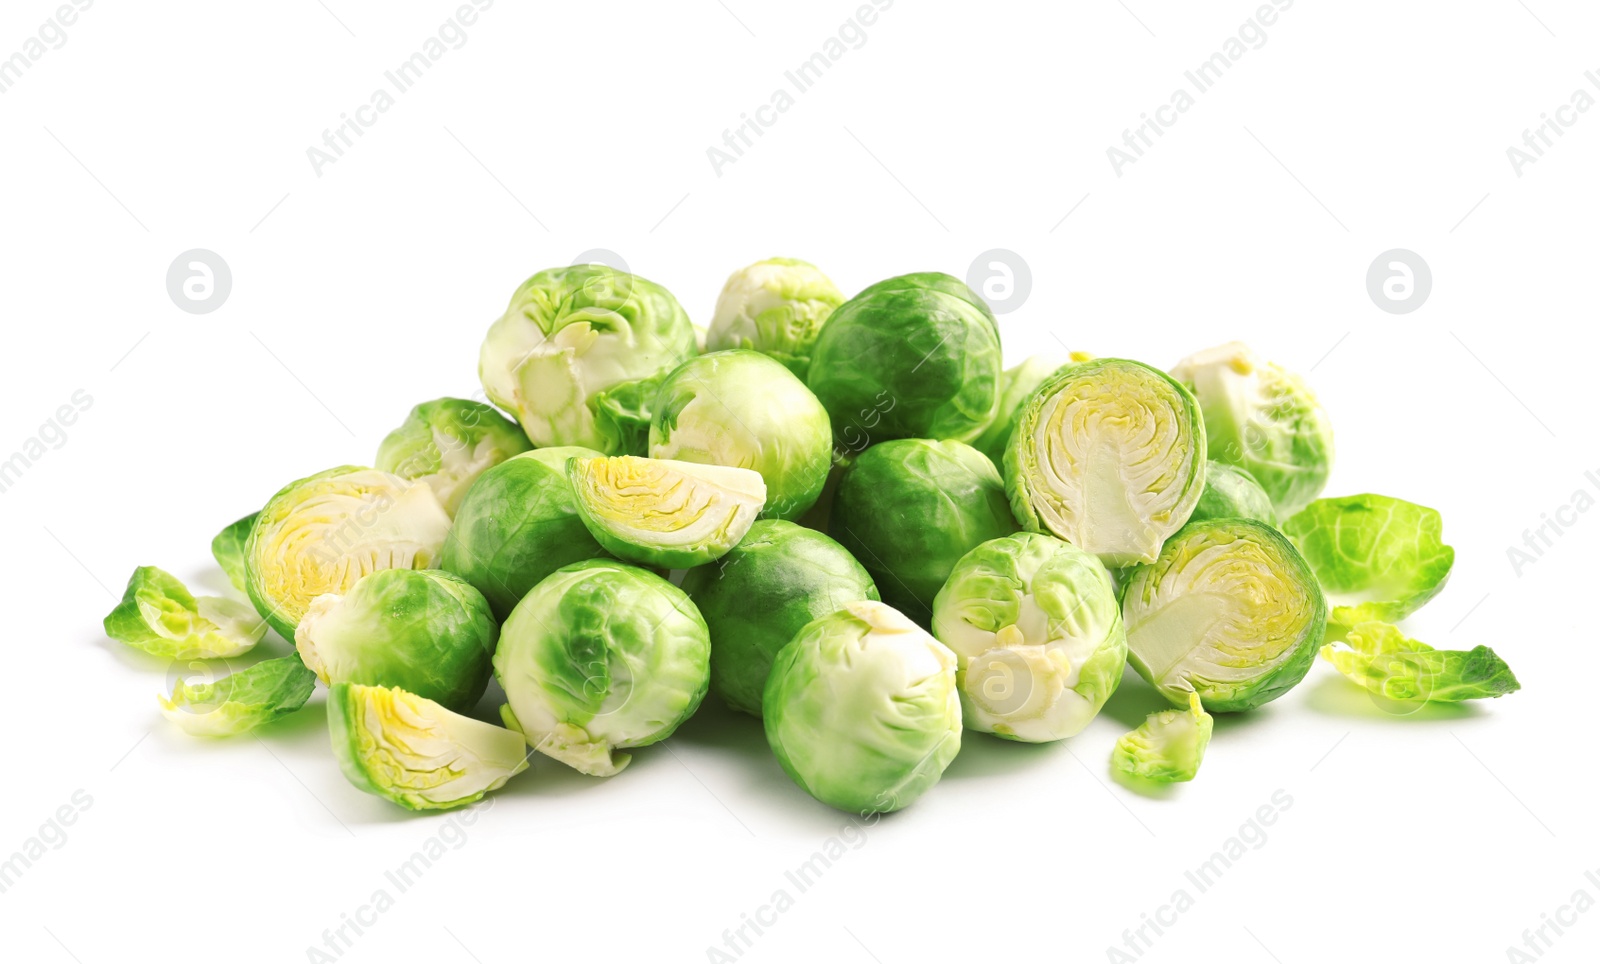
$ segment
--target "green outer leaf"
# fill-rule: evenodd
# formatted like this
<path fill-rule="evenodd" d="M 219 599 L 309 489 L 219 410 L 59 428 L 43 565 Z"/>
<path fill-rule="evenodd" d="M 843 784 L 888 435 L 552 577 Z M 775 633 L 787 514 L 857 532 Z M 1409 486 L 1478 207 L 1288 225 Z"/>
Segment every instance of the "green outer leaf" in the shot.
<path fill-rule="evenodd" d="M 180 580 L 157 567 L 147 566 L 136 568 L 119 603 L 103 620 L 106 636 L 160 658 L 230 658 L 248 652 L 265 635 L 266 625 L 243 602 L 217 597 L 194 597 Z"/>
<path fill-rule="evenodd" d="M 246 669 L 209 683 L 192 684 L 180 678 L 171 697 L 160 697 L 163 715 L 192 735 L 222 737 L 244 733 L 298 710 L 307 702 L 315 687 L 316 676 L 303 665 L 297 654 L 261 661 Z"/>
<path fill-rule="evenodd" d="M 212 554 L 235 589 L 242 593 L 247 593 L 248 580 L 245 558 L 245 549 L 251 529 L 260 513 L 258 511 L 242 518 L 229 525 L 216 535 L 211 544 Z"/>
<path fill-rule="evenodd" d="M 1441 541 L 1442 521 L 1438 511 L 1395 498 L 1370 494 L 1316 500 L 1283 523 L 1282 530 L 1298 546 L 1334 605 L 1329 617 L 1329 640 L 1340 639 L 1354 626 L 1367 621 L 1396 622 L 1420 608 L 1442 590 L 1453 567 L 1454 549 Z"/>
<path fill-rule="evenodd" d="M 1209 461 L 1206 468 L 1206 483 L 1198 503 L 1189 518 L 1190 522 L 1224 518 L 1248 518 L 1276 526 L 1275 513 L 1271 499 L 1247 470 L 1221 462 Z"/>
<path fill-rule="evenodd" d="M 1495 698 L 1517 691 L 1521 685 L 1509 667 L 1491 648 L 1481 645 L 1469 651 L 1442 651 L 1405 636 L 1396 626 L 1376 621 L 1358 624 L 1349 631 L 1347 646 L 1326 645 L 1320 650 L 1323 658 L 1334 665 L 1343 675 L 1382 698 L 1415 702 L 1458 702 L 1470 699 Z"/>

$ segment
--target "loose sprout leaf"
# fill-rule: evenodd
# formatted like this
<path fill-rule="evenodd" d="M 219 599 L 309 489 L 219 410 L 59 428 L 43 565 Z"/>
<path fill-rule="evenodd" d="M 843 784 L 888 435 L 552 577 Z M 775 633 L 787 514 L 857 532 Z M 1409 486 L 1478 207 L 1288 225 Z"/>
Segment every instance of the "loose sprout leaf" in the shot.
<path fill-rule="evenodd" d="M 179 679 L 170 697 L 159 697 L 163 715 L 188 733 L 197 736 L 223 737 L 241 734 L 300 709 L 312 694 L 316 680 L 315 675 L 303 665 L 298 656 L 291 655 L 262 661 L 246 669 L 211 682 L 196 683 L 186 679 Z"/>
<path fill-rule="evenodd" d="M 245 551 L 250 532 L 258 516 L 259 511 L 239 519 L 218 533 L 211 543 L 212 554 L 235 589 L 242 593 L 247 592 L 248 577 L 246 572 Z"/>
<path fill-rule="evenodd" d="M 1186 710 L 1164 710 L 1151 714 L 1142 725 L 1119 738 L 1112 753 L 1112 768 L 1123 776 L 1164 783 L 1191 781 L 1197 775 L 1212 734 L 1214 720 L 1202 707 L 1199 695 L 1190 692 Z"/>
<path fill-rule="evenodd" d="M 1396 622 L 1418 609 L 1443 589 L 1453 566 L 1454 549 L 1441 540 L 1442 521 L 1436 510 L 1391 497 L 1367 494 L 1316 500 L 1283 524 L 1283 531 L 1295 542 L 1316 574 L 1332 606 L 1329 621 L 1329 640 L 1341 639 L 1354 626 L 1367 621 Z"/>
<path fill-rule="evenodd" d="M 570 460 L 567 469 L 579 515 L 599 544 L 621 559 L 648 566 L 690 568 L 719 558 L 745 535 L 766 501 L 766 486 L 760 474 L 750 469 L 630 456 Z"/>
<path fill-rule="evenodd" d="M 1521 686 L 1510 668 L 1492 649 L 1481 645 L 1469 651 L 1442 651 L 1405 636 L 1396 626 L 1371 620 L 1352 627 L 1344 644 L 1329 644 L 1321 648 L 1321 655 L 1347 678 L 1385 699 L 1412 702 L 1457 702 L 1470 699 L 1495 698 L 1517 691 Z"/>
<path fill-rule="evenodd" d="M 180 580 L 155 566 L 136 568 L 119 603 L 104 619 L 105 633 L 112 638 L 157 657 L 172 659 L 181 657 L 216 658 L 238 656 L 252 649 L 266 632 L 266 622 L 246 603 L 219 597 L 194 597 Z"/>

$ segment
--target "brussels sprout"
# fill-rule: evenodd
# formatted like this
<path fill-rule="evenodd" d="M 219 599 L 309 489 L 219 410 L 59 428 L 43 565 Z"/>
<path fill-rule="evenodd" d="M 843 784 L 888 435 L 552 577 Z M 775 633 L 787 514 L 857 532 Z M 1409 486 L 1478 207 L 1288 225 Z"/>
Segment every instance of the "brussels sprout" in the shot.
<path fill-rule="evenodd" d="M 1371 621 L 1395 622 L 1420 608 L 1442 590 L 1453 567 L 1454 549 L 1441 540 L 1442 519 L 1436 510 L 1387 496 L 1368 494 L 1316 500 L 1284 522 L 1283 530 L 1306 557 L 1332 604 L 1328 630 L 1330 639 L 1341 639 L 1352 626 Z"/>
<path fill-rule="evenodd" d="M 825 320 L 846 299 L 831 280 L 813 265 L 798 259 L 772 258 L 740 269 L 729 277 L 719 297 L 704 345 L 712 351 L 738 348 L 753 349 L 777 360 L 803 380 L 807 375 L 812 347 Z"/>
<path fill-rule="evenodd" d="M 1048 742 L 1081 733 L 1121 682 L 1127 655 L 1126 635 L 1110 574 L 1095 557 L 1053 537 L 1032 533 L 1018 533 L 984 542 L 961 558 L 933 603 L 933 635 L 958 656 L 958 682 L 966 727 L 1025 742 Z"/>
<path fill-rule="evenodd" d="M 489 677 L 498 629 L 486 599 L 464 579 L 439 570 L 390 569 L 363 576 L 344 594 L 329 593 L 316 597 L 294 631 L 295 647 L 307 666 L 325 683 L 356 683 L 375 686 L 396 686 L 457 711 L 469 710 L 483 694 Z"/>
<path fill-rule="evenodd" d="M 1346 645 L 1324 645 L 1320 654 L 1349 679 L 1367 688 L 1373 695 L 1396 701 L 1423 702 L 1457 702 L 1470 699 L 1496 698 L 1519 690 L 1520 684 L 1507 664 L 1491 649 L 1481 645 L 1469 651 L 1441 651 L 1406 636 L 1393 625 L 1376 621 L 1359 623 L 1348 631 Z"/>
<path fill-rule="evenodd" d="M 1201 496 L 1189 518 L 1191 522 L 1223 518 L 1241 518 L 1252 519 L 1270 524 L 1276 524 L 1275 514 L 1271 499 L 1248 471 L 1222 462 L 1209 461 L 1206 466 L 1204 487 Z"/>
<path fill-rule="evenodd" d="M 961 281 L 941 273 L 919 273 L 892 278 L 872 285 L 834 311 L 824 326 L 813 348 L 808 384 L 830 414 L 836 436 L 853 446 L 852 434 L 878 442 L 897 438 L 974 439 L 996 415 L 999 397 L 1001 355 L 998 323 L 984 301 Z"/>
<path fill-rule="evenodd" d="M 716 563 L 688 570 L 681 586 L 700 611 L 709 628 L 711 643 L 711 686 L 732 708 L 760 717 L 763 690 L 776 654 L 807 624 L 858 600 L 879 600 L 879 594 L 866 570 L 839 544 L 824 534 L 781 520 L 756 521 L 742 540 Z"/>
<path fill-rule="evenodd" d="M 1256 356 L 1247 346 L 1236 342 L 1194 354 L 1177 365 L 1170 373 L 1193 392 L 1203 413 L 1207 432 L 1208 458 L 1247 469 L 1272 499 L 1278 518 L 1286 518 L 1317 497 L 1327 482 L 1333 459 L 1332 427 L 1319 402 L 1299 377 Z"/>
<path fill-rule="evenodd" d="M 643 565 L 667 568 L 691 568 L 719 558 L 743 537 L 763 507 L 767 492 L 761 474 L 748 469 L 671 460 L 618 456 L 569 460 L 567 470 L 579 516 L 600 545 L 619 558 Z"/>
<path fill-rule="evenodd" d="M 118 605 L 104 618 L 103 625 L 107 636 L 154 656 L 172 659 L 181 657 L 216 658 L 236 656 L 251 650 L 266 632 L 266 622 L 246 603 L 219 597 L 194 597 L 180 580 L 155 566 L 136 568 Z"/>
<path fill-rule="evenodd" d="M 435 702 L 399 688 L 340 683 L 330 689 L 327 714 L 333 750 L 347 779 L 357 788 L 415 811 L 449 809 L 473 803 L 528 767 L 528 752 L 521 734 L 454 713 Z"/>
<path fill-rule="evenodd" d="M 607 560 L 591 560 L 562 567 L 531 590 L 506 621 L 494 660 L 495 673 L 508 699 L 501 716 L 535 749 L 589 775 L 608 776 L 619 772 L 631 758 L 618 749 L 645 746 L 666 738 L 699 707 L 708 687 L 709 638 L 706 623 L 687 595 L 664 579 L 636 567 Z"/>
<path fill-rule="evenodd" d="M 972 444 L 987 456 L 998 466 L 1003 463 L 1004 453 L 1024 403 L 1032 392 L 1047 378 L 1066 364 L 1091 360 L 1095 356 L 1082 352 L 1071 352 L 1068 363 L 1053 355 L 1035 355 L 1016 366 L 1003 372 L 1001 378 L 1001 393 L 996 416 Z"/>
<path fill-rule="evenodd" d="M 184 679 L 177 680 L 171 697 L 158 696 L 163 715 L 192 736 L 225 737 L 244 733 L 298 710 L 307 702 L 315 687 L 316 676 L 302 664 L 299 656 L 291 655 L 262 661 L 246 669 L 211 682 L 194 683 Z"/>
<path fill-rule="evenodd" d="M 463 577 L 486 597 L 497 619 L 504 620 L 526 592 L 551 572 L 569 563 L 606 555 L 578 514 L 566 469 L 568 459 L 600 457 L 599 451 L 580 447 L 554 447 L 522 453 L 484 472 L 463 497 L 442 552 L 441 568 Z"/>
<path fill-rule="evenodd" d="M 316 596 L 347 591 L 361 576 L 379 569 L 432 567 L 437 564 L 451 521 L 429 486 L 371 468 L 343 466 L 290 483 L 273 496 L 259 516 L 245 548 L 249 597 L 277 633 L 292 641 L 295 627 Z"/>
<path fill-rule="evenodd" d="M 1304 678 L 1323 638 L 1327 612 L 1325 600 L 1309 566 L 1283 534 L 1255 520 L 1229 519 L 1191 523 L 1169 540 L 1154 563 L 1133 569 L 1124 587 L 1122 601 L 1131 665 L 1176 706 L 1187 706 L 1190 690 L 1197 692 L 1204 707 L 1214 713 L 1251 709 L 1281 696 Z"/>
<path fill-rule="evenodd" d="M 880 602 L 859 601 L 807 625 L 779 653 L 764 689 L 763 716 L 767 740 L 787 774 L 816 799 L 838 809 L 862 814 L 894 811 L 909 805 L 931 788 L 960 749 L 962 721 L 956 682 L 957 659 L 951 651 L 894 609 Z"/>
<path fill-rule="evenodd" d="M 1204 485 L 1206 431 L 1193 396 L 1177 382 L 1142 363 L 1117 359 L 1099 359 L 1061 368 L 1041 384 L 1025 403 L 1005 453 L 1005 478 L 1015 516 L 1029 531 L 1047 531 L 1097 556 L 1110 568 L 1154 561 L 1165 540 L 1183 526 L 1199 499 Z"/>
<path fill-rule="evenodd" d="M 1118 739 L 1112 755 L 1112 765 L 1115 772 L 1126 777 L 1164 783 L 1191 781 L 1196 776 L 1212 734 L 1214 720 L 1205 711 L 1197 694 L 1189 692 L 1187 710 L 1166 710 L 1153 713 L 1135 730 L 1127 733 Z"/>
<path fill-rule="evenodd" d="M 212 554 L 235 589 L 242 593 L 247 593 L 247 578 L 245 560 L 245 549 L 250 532 L 260 512 L 239 519 L 218 533 L 211 543 Z"/>
<path fill-rule="evenodd" d="M 654 381 L 696 354 L 695 334 L 686 313 L 666 289 L 642 278 L 597 263 L 545 270 L 525 281 L 514 294 L 505 314 L 490 327 L 480 354 L 479 374 L 489 400 L 516 416 L 528 438 L 538 447 L 580 445 L 610 454 L 643 452 Z"/>
<path fill-rule="evenodd" d="M 872 446 L 858 457 L 841 478 L 832 509 L 830 532 L 871 574 L 884 600 L 926 627 L 931 619 L 933 601 L 959 559 L 981 543 L 1016 531 L 1017 527 L 1008 505 L 1004 485 L 991 461 L 963 442 L 903 439 Z"/>
<path fill-rule="evenodd" d="M 653 405 L 649 457 L 751 469 L 760 473 L 766 485 L 767 500 L 761 517 L 793 520 L 810 508 L 820 495 L 832 460 L 832 438 L 828 414 L 804 384 L 780 364 L 757 351 L 731 350 L 697 357 L 675 370 L 665 379 Z"/>
<path fill-rule="evenodd" d="M 381 442 L 374 466 L 404 479 L 425 481 L 433 490 L 448 513 L 453 516 L 468 487 L 487 469 L 532 448 L 520 429 L 488 404 L 455 398 L 442 398 L 414 406 L 404 423 Z"/>

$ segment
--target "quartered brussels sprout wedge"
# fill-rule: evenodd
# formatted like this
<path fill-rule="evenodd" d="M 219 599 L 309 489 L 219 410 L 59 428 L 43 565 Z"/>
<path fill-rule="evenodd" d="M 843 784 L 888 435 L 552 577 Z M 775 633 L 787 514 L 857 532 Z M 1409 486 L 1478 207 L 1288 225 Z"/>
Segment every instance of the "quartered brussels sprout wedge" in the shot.
<path fill-rule="evenodd" d="M 1117 359 L 1098 359 L 1062 368 L 1045 380 L 1026 401 L 1007 447 L 1004 470 L 1012 508 L 1025 529 L 1053 534 L 1099 557 L 1107 566 L 1115 568 L 1153 561 L 1165 541 L 1187 521 L 1204 487 L 1206 429 L 1192 394 L 1169 377 L 1142 363 Z"/>
<path fill-rule="evenodd" d="M 1190 692 L 1186 709 L 1157 711 L 1135 730 L 1127 733 L 1118 739 L 1112 755 L 1113 770 L 1122 776 L 1161 783 L 1192 781 L 1198 772 L 1213 731 L 1213 718 L 1203 709 L 1198 694 Z"/>
<path fill-rule="evenodd" d="M 1404 702 L 1458 702 L 1470 699 L 1494 698 L 1518 691 L 1520 684 L 1509 667 L 1492 649 L 1481 645 L 1469 651 L 1442 651 L 1405 636 L 1399 629 L 1389 624 L 1375 621 L 1357 624 L 1348 631 L 1345 642 L 1322 647 L 1320 654 L 1350 680 L 1363 686 L 1377 697 Z"/>
<path fill-rule="evenodd" d="M 528 749 L 518 733 L 454 713 L 435 702 L 397 688 L 336 683 L 329 691 L 328 716 L 332 748 L 347 779 L 356 787 L 415 811 L 450 809 L 474 803 L 528 767 Z"/>
<path fill-rule="evenodd" d="M 248 581 L 245 559 L 245 553 L 249 535 L 259 513 L 253 513 L 234 522 L 217 534 L 210 545 L 213 556 L 235 589 L 246 594 Z"/>
<path fill-rule="evenodd" d="M 316 683 L 316 676 L 304 666 L 298 656 L 292 655 L 261 661 L 248 668 L 213 681 L 194 682 L 192 678 L 179 678 L 170 697 L 163 695 L 158 698 L 163 715 L 191 735 L 221 737 L 242 734 L 300 709 L 310 698 Z M 201 664 L 193 667 L 203 676 L 208 668 Z"/>
<path fill-rule="evenodd" d="M 766 503 L 767 490 L 761 475 L 751 469 L 629 456 L 569 460 L 567 470 L 579 516 L 600 545 L 619 558 L 642 565 L 669 568 L 690 568 L 712 561 L 727 552 L 743 537 Z"/>
<path fill-rule="evenodd" d="M 453 516 L 465 492 L 485 470 L 531 448 L 521 429 L 490 406 L 479 402 L 453 398 L 442 398 L 414 406 L 404 423 L 382 440 L 374 466 L 405 479 L 425 482 L 432 488 L 447 512 Z"/>
<path fill-rule="evenodd" d="M 778 361 L 803 380 L 807 375 L 812 347 L 826 319 L 846 299 L 831 280 L 813 265 L 797 259 L 773 258 L 740 269 L 729 277 L 717 301 L 702 350 L 753 349 Z"/>
<path fill-rule="evenodd" d="M 267 625 L 247 603 L 220 597 L 194 597 L 180 580 L 155 566 L 136 568 L 118 605 L 105 618 L 103 624 L 107 636 L 159 658 L 220 658 L 240 655 L 252 649 L 266 633 Z"/>

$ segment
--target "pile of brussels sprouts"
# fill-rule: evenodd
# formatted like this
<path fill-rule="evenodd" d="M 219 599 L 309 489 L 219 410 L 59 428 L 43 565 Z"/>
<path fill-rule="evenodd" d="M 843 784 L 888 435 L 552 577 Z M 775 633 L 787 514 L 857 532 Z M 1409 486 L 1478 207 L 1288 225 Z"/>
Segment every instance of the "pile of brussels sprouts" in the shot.
<path fill-rule="evenodd" d="M 190 733 L 238 735 L 301 708 L 323 682 L 333 749 L 352 784 L 414 810 L 463 806 L 506 783 L 536 750 L 594 777 L 618 774 L 634 749 L 668 738 L 711 693 L 760 720 L 781 768 L 818 801 L 860 814 L 904 808 L 938 781 L 969 729 L 1032 744 L 1070 738 L 1088 726 L 1131 668 L 1173 705 L 1116 742 L 1111 768 L 1126 782 L 1193 779 L 1212 734 L 1212 713 L 1251 711 L 1300 683 L 1318 654 L 1381 700 L 1402 704 L 1502 696 L 1519 683 L 1493 650 L 1437 651 L 1394 626 L 1441 590 L 1454 562 L 1434 510 L 1379 494 L 1320 499 L 1334 453 L 1329 419 L 1302 380 L 1236 343 L 1196 353 L 1165 372 L 1137 361 L 1076 355 L 1001 368 L 1001 332 L 988 306 L 960 280 L 936 272 L 889 278 L 848 299 L 812 264 L 773 258 L 733 274 L 703 335 L 661 285 L 597 264 L 544 270 L 523 283 L 484 340 L 478 368 L 488 403 L 448 398 L 421 404 L 378 447 L 374 467 L 340 466 L 292 483 L 215 538 L 212 552 L 245 601 L 197 597 L 156 567 L 138 568 L 104 628 L 112 638 L 195 669 L 247 653 L 271 627 L 296 650 L 219 678 L 183 678 L 160 701 L 165 716 Z M 494 676 L 505 696 L 498 725 L 470 716 Z"/>

